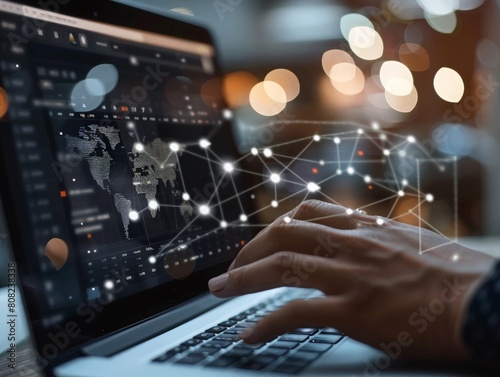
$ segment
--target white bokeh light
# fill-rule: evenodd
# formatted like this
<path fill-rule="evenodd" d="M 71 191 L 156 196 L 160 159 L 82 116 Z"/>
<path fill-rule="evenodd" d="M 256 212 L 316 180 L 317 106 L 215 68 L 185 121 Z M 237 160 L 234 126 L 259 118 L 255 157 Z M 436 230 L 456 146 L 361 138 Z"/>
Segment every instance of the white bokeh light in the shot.
<path fill-rule="evenodd" d="M 226 162 L 223 166 L 224 170 L 228 173 L 232 173 L 234 171 L 234 167 L 232 163 Z"/>
<path fill-rule="evenodd" d="M 169 146 L 170 150 L 174 152 L 178 152 L 180 149 L 180 145 L 178 143 L 174 142 L 170 143 Z"/>
<path fill-rule="evenodd" d="M 206 149 L 210 147 L 211 143 L 211 142 L 206 139 L 201 139 L 199 142 L 199 146 L 204 149 Z"/>
<path fill-rule="evenodd" d="M 320 190 L 320 186 L 313 182 L 309 182 L 307 185 L 307 187 L 308 191 L 312 193 L 316 192 Z"/>
<path fill-rule="evenodd" d="M 159 207 L 159 203 L 155 200 L 150 200 L 148 204 L 149 209 L 153 210 L 157 210 Z"/>
<path fill-rule="evenodd" d="M 131 211 L 129 214 L 129 219 L 132 221 L 137 221 L 139 218 L 139 213 L 136 211 Z"/>

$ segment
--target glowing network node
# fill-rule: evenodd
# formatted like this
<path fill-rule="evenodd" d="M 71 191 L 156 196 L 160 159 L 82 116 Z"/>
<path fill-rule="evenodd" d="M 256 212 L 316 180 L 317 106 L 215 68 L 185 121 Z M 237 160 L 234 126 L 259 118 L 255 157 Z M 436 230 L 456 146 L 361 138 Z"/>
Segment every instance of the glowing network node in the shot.
<path fill-rule="evenodd" d="M 199 207 L 199 211 L 201 215 L 205 216 L 209 214 L 210 212 L 210 210 L 208 206 L 206 205 L 202 205 Z"/>
<path fill-rule="evenodd" d="M 169 147 L 172 152 L 178 152 L 180 150 L 180 146 L 177 142 L 174 142 L 170 143 Z"/>
<path fill-rule="evenodd" d="M 189 201 L 190 199 L 190 195 L 187 193 L 183 193 L 182 195 L 182 199 L 185 201 Z"/>
<path fill-rule="evenodd" d="M 341 139 L 339 137 L 335 137 L 333 141 L 334 141 L 334 143 L 338 145 L 339 143 L 340 145 Z"/>
<path fill-rule="evenodd" d="M 380 133 L 380 140 L 384 141 L 387 140 L 387 135 L 382 133 L 381 135 Z"/>
<path fill-rule="evenodd" d="M 378 130 L 380 129 L 380 125 L 376 122 L 372 122 L 372 129 L 374 130 Z"/>
<path fill-rule="evenodd" d="M 321 139 L 322 138 L 318 135 L 314 135 L 313 138 L 313 139 L 315 142 L 319 142 Z"/>
<path fill-rule="evenodd" d="M 288 216 L 287 215 L 284 219 L 285 223 L 290 223 L 291 222 L 291 218 Z"/>
<path fill-rule="evenodd" d="M 323 166 L 325 165 L 325 161 L 324 160 L 320 160 L 319 163 L 322 167 Z"/>
<path fill-rule="evenodd" d="M 104 288 L 108 289 L 109 290 L 113 289 L 114 287 L 114 282 L 111 280 L 106 280 L 104 283 Z"/>
<path fill-rule="evenodd" d="M 224 118 L 224 119 L 228 120 L 232 119 L 233 115 L 232 111 L 228 109 L 224 109 L 222 113 L 222 114 Z"/>
<path fill-rule="evenodd" d="M 133 122 L 128 122 L 127 124 L 127 128 L 131 129 L 135 129 L 135 123 Z"/>
<path fill-rule="evenodd" d="M 150 202 L 149 200 L 148 207 L 152 210 L 157 210 L 159 207 L 159 203 L 155 200 L 151 200 Z"/>
<path fill-rule="evenodd" d="M 313 182 L 311 182 L 307 184 L 307 189 L 312 193 L 316 192 L 320 190 L 320 186 Z"/>
<path fill-rule="evenodd" d="M 137 221 L 139 218 L 139 213 L 136 211 L 131 211 L 129 214 L 129 219 L 132 221 Z"/>
<path fill-rule="evenodd" d="M 351 209 L 349 207 L 346 211 L 347 216 L 348 215 L 351 215 L 355 212 Z"/>
<path fill-rule="evenodd" d="M 223 221 L 220 222 L 220 227 L 222 228 L 226 228 L 228 227 L 228 223 L 227 222 L 223 220 Z"/>
<path fill-rule="evenodd" d="M 402 181 L 402 185 L 405 186 L 407 186 L 409 182 L 407 181 L 409 180 L 403 179 Z"/>
<path fill-rule="evenodd" d="M 145 149 L 144 144 L 140 143 L 134 143 L 133 147 L 136 152 L 140 153 L 144 152 Z"/>
<path fill-rule="evenodd" d="M 403 190 L 399 190 L 398 192 L 398 196 L 400 197 L 404 197 L 405 196 L 405 192 Z"/>
<path fill-rule="evenodd" d="M 426 201 L 429 202 L 429 203 L 434 201 L 434 196 L 431 194 L 427 194 L 425 197 Z"/>
<path fill-rule="evenodd" d="M 274 199 L 271 203 L 271 205 L 273 208 L 277 208 L 278 206 L 278 202 L 275 200 Z"/>
<path fill-rule="evenodd" d="M 233 164 L 226 162 L 228 163 L 224 163 L 223 167 L 226 172 L 231 173 L 234 171 L 234 167 Z"/>
<path fill-rule="evenodd" d="M 273 173 L 270 178 L 272 182 L 276 184 L 280 182 L 281 180 L 281 178 L 279 174 L 275 173 Z"/>
<path fill-rule="evenodd" d="M 253 147 L 252 149 L 251 147 L 251 154 L 255 156 L 257 156 L 259 152 L 257 148 Z"/>
<path fill-rule="evenodd" d="M 243 222 L 247 222 L 248 218 L 247 215 L 243 214 L 241 214 L 240 217 L 240 221 Z"/>
<path fill-rule="evenodd" d="M 376 220 L 376 223 L 379 225 L 383 225 L 385 223 L 383 219 L 379 218 Z"/>
<path fill-rule="evenodd" d="M 157 262 L 157 258 L 154 256 L 150 256 L 148 260 L 150 264 L 155 264 Z"/>
<path fill-rule="evenodd" d="M 411 143 L 415 143 L 416 141 L 415 137 L 413 136 L 408 136 L 407 139 L 408 142 Z"/>
<path fill-rule="evenodd" d="M 452 258 L 453 261 L 455 262 L 459 260 L 459 255 L 458 254 L 454 254 Z"/>
<path fill-rule="evenodd" d="M 211 143 L 211 142 L 206 139 L 201 139 L 199 142 L 199 146 L 204 149 L 206 149 L 210 147 Z"/>
<path fill-rule="evenodd" d="M 360 135 L 364 133 L 364 130 L 362 129 L 358 129 L 357 132 L 359 135 Z"/>
<path fill-rule="evenodd" d="M 350 175 L 353 175 L 355 173 L 355 169 L 352 167 L 350 165 L 347 169 L 347 173 Z"/>
<path fill-rule="evenodd" d="M 263 151 L 264 156 L 268 158 L 270 158 L 271 157 L 273 153 L 272 153 L 271 149 L 267 148 L 266 147 Z"/>
<path fill-rule="evenodd" d="M 390 156 L 391 152 L 389 151 L 391 150 L 385 149 L 383 151 L 384 156 Z"/>
<path fill-rule="evenodd" d="M 365 183 L 370 183 L 372 180 L 370 176 L 368 175 L 367 174 L 364 178 Z"/>
<path fill-rule="evenodd" d="M 337 175 L 342 175 L 343 173 L 341 169 L 337 169 L 336 172 Z"/>

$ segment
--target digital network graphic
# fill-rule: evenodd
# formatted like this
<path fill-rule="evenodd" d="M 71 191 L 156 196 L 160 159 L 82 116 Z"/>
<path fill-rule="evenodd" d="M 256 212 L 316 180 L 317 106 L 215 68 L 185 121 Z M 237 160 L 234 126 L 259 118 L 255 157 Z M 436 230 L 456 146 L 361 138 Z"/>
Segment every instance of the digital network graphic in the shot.
<path fill-rule="evenodd" d="M 151 149 L 144 145 L 136 131 L 137 140 L 134 145 L 134 153 L 152 158 L 161 170 L 168 164 L 176 169 L 182 188 L 182 205 L 175 206 L 150 198 L 148 208 L 130 208 L 128 219 L 132 222 L 140 222 L 146 211 L 158 211 L 164 207 L 177 207 L 182 212 L 191 207 L 192 218 L 155 256 L 150 257 L 150 263 L 179 248 L 177 241 L 198 220 L 210 217 L 218 222 L 218 227 L 208 231 L 196 240 L 228 227 L 264 227 L 270 224 L 259 223 L 259 214 L 269 209 L 278 209 L 282 203 L 292 198 L 304 201 L 313 197 L 335 204 L 343 205 L 324 188 L 334 185 L 336 181 L 347 177 L 357 180 L 371 190 L 385 193 L 383 198 L 357 208 L 346 207 L 345 217 L 357 211 L 371 215 L 374 207 L 384 202 L 389 210 L 385 213 L 376 213 L 378 226 L 383 226 L 388 219 L 397 220 L 405 216 L 414 216 L 421 228 L 427 228 L 443 235 L 422 213 L 423 206 L 431 206 L 436 201 L 433 192 L 423 192 L 421 186 L 422 173 L 429 164 L 433 169 L 451 174 L 451 190 L 455 233 L 457 228 L 458 204 L 457 157 L 433 158 L 413 135 L 402 135 L 383 129 L 376 123 L 369 126 L 348 122 L 306 121 L 280 121 L 285 125 L 304 124 L 319 126 L 349 125 L 349 129 L 337 133 L 319 134 L 264 147 L 254 147 L 235 161 L 224 160 L 211 148 L 212 144 L 209 139 L 202 139 L 191 143 L 169 142 L 167 155 L 161 161 L 151 154 Z M 193 155 L 208 164 L 215 189 L 210 198 L 204 202 L 195 202 L 183 178 L 185 173 L 180 155 Z M 250 213 L 245 212 L 241 197 L 262 188 L 273 193 L 270 202 Z M 236 199 L 240 207 L 240 214 L 238 219 L 226 219 L 222 204 Z M 257 179 L 257 183 L 239 192 L 235 186 L 235 176 L 250 175 Z M 403 213 L 395 214 L 395 208 L 401 200 L 412 198 L 414 205 Z M 219 193 L 220 188 L 229 179 L 234 189 L 233 195 L 222 197 Z M 308 157 L 314 149 L 328 150 L 328 158 L 315 160 Z M 258 160 L 263 169 L 253 171 L 245 168 L 245 161 Z M 306 164 L 308 174 L 301 174 L 301 170 L 295 168 L 297 164 Z M 317 179 L 311 179 L 320 169 L 327 172 Z M 424 249 L 420 243 L 420 254 L 431 250 Z M 291 217 L 285 217 L 284 222 L 291 222 Z M 213 173 L 218 168 L 223 174 Z M 180 246 L 187 248 L 189 241 Z M 435 249 L 446 245 L 438 245 L 431 249 Z M 133 129 L 134 125 L 129 123 L 129 128 Z M 289 188 L 283 191 L 283 185 Z M 308 219 L 312 222 L 320 219 Z"/>

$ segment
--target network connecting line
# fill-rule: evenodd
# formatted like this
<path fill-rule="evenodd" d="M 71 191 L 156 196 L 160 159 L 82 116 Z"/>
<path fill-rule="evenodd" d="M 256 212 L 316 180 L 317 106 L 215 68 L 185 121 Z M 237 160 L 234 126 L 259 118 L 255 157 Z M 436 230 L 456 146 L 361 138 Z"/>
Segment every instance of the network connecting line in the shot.
<path fill-rule="evenodd" d="M 155 199 L 150 201 L 147 208 L 131 210 L 129 217 L 132 222 L 141 221 L 142 214 L 148 209 L 159 210 L 163 207 L 182 209 L 186 203 L 193 207 L 195 212 L 191 221 L 172 238 L 150 261 L 156 262 L 162 256 L 218 231 L 234 227 L 264 227 L 270 224 L 259 223 L 258 217 L 264 210 L 279 208 L 282 203 L 293 198 L 303 202 L 313 195 L 333 204 L 343 205 L 329 195 L 328 188 L 334 180 L 346 178 L 357 179 L 371 190 L 377 189 L 381 192 L 386 192 L 387 196 L 356 208 L 346 208 L 346 213 L 309 219 L 310 223 L 338 216 L 350 216 L 356 211 L 367 212 L 379 205 L 387 203 L 390 210 L 384 214 L 377 213 L 376 224 L 383 227 L 390 219 L 397 220 L 406 216 L 416 217 L 419 225 L 445 236 L 422 215 L 422 206 L 432 204 L 435 200 L 435 194 L 421 191 L 421 176 L 423 164 L 431 164 L 441 172 L 446 171 L 448 166 L 452 164 L 455 238 L 458 227 L 458 213 L 457 158 L 433 158 L 413 135 L 402 135 L 382 129 L 376 124 L 369 126 L 352 122 L 314 121 L 295 120 L 270 123 L 260 127 L 268 127 L 274 124 L 291 125 L 306 124 L 310 126 L 347 126 L 353 129 L 335 133 L 318 134 L 263 147 L 257 146 L 250 148 L 249 152 L 234 161 L 223 160 L 212 147 L 212 143 L 208 138 L 186 143 L 172 141 L 168 144 L 170 151 L 165 161 L 156 161 L 159 168 L 164 168 L 166 163 L 173 160 L 182 186 L 182 199 L 184 203 L 180 205 L 162 204 Z M 206 202 L 195 202 L 183 177 L 182 153 L 198 158 L 208 166 L 214 191 Z M 241 197 L 258 189 L 268 189 L 272 200 L 251 213 L 246 213 Z M 200 218 L 211 218 L 220 225 L 180 245 L 175 243 Z M 234 178 L 238 175 L 251 175 L 262 180 L 253 186 L 239 192 Z M 240 211 L 239 218 L 228 220 L 222 205 L 235 200 Z M 320 170 L 329 174 L 316 180 L 311 179 L 311 171 L 302 172 L 294 166 L 299 163 L 314 165 L 312 173 L 316 174 Z M 404 213 L 394 214 L 401 200 L 412 199 L 417 203 Z M 322 159 L 315 160 L 307 155 L 319 146 L 323 152 L 325 147 L 330 152 Z M 243 168 L 244 162 L 257 159 L 263 167 L 258 172 Z M 142 144 L 136 131 L 133 127 L 137 140 L 134 144 L 134 154 L 149 154 Z M 397 167 L 403 163 L 415 168 L 416 179 L 409 174 L 399 173 Z M 234 194 L 223 196 L 220 192 L 223 182 L 228 179 Z M 420 254 L 446 245 L 441 245 L 427 250 L 423 248 L 420 230 Z M 381 166 L 385 176 L 377 176 L 375 168 Z M 284 218 L 287 223 L 293 221 L 293 214 Z M 297 153 L 289 154 L 296 147 Z"/>

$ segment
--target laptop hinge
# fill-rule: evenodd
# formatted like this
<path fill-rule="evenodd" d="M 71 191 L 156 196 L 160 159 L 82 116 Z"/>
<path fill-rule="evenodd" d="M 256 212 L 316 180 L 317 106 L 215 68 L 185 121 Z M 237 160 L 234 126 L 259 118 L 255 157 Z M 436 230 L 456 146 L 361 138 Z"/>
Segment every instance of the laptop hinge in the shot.
<path fill-rule="evenodd" d="M 105 338 L 88 345 L 82 347 L 82 352 L 88 356 L 108 357 L 132 347 L 172 329 L 222 304 L 227 301 L 216 298 L 210 294 L 206 293 L 193 300 L 167 312 Z"/>

